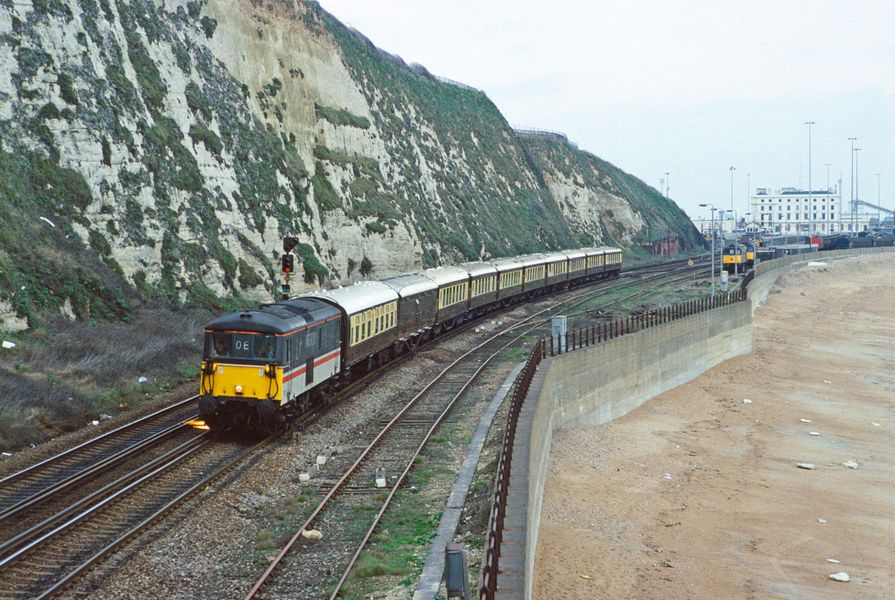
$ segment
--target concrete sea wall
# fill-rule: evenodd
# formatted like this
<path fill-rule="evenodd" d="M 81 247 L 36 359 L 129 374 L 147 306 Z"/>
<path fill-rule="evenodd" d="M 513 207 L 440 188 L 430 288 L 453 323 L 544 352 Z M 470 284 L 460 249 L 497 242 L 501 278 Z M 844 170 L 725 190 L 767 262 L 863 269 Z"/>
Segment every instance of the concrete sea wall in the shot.
<path fill-rule="evenodd" d="M 624 415 L 653 397 L 697 377 L 714 366 L 733 357 L 752 352 L 752 316 L 756 307 L 764 301 L 779 276 L 810 261 L 819 261 L 894 251 L 893 248 L 865 248 L 785 257 L 759 264 L 748 286 L 748 299 L 628 334 L 594 345 L 544 360 L 539 367 L 520 413 L 514 449 L 502 555 L 511 560 L 501 562 L 497 598 L 530 598 L 544 487 L 553 432 L 559 428 L 599 425 Z"/>

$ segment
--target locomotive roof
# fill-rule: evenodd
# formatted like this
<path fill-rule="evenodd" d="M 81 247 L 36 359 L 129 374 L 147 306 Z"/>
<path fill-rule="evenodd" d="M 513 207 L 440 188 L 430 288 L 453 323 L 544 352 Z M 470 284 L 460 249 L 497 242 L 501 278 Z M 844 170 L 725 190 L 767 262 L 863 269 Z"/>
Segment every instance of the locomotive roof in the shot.
<path fill-rule="evenodd" d="M 334 307 L 319 300 L 303 298 L 294 298 L 277 303 L 261 305 L 259 308 L 229 313 L 221 316 L 207 324 L 205 329 L 218 330 L 232 330 L 274 334 L 287 333 L 311 324 L 340 316 L 340 312 Z"/>
<path fill-rule="evenodd" d="M 493 264 L 485 262 L 470 262 L 466 263 L 459 264 L 460 268 L 465 270 L 473 277 L 478 277 L 483 275 L 496 274 L 497 270 Z"/>
<path fill-rule="evenodd" d="M 448 285 L 461 282 L 469 279 L 469 271 L 456 266 L 442 266 L 440 267 L 432 268 L 425 270 L 423 274 L 440 286 Z"/>
<path fill-rule="evenodd" d="M 398 294 L 393 288 L 379 281 L 360 281 L 351 286 L 329 290 L 318 290 L 302 296 L 300 298 L 324 298 L 343 308 L 347 314 L 351 315 L 376 306 L 398 299 Z"/>
<path fill-rule="evenodd" d="M 565 257 L 571 260 L 571 259 L 582 258 L 586 256 L 586 252 L 579 250 L 569 251 L 560 253 Z"/>
<path fill-rule="evenodd" d="M 436 290 L 438 285 L 429 278 L 419 273 L 396 276 L 384 279 L 381 282 L 390 287 L 398 293 L 402 298 L 430 291 Z"/>

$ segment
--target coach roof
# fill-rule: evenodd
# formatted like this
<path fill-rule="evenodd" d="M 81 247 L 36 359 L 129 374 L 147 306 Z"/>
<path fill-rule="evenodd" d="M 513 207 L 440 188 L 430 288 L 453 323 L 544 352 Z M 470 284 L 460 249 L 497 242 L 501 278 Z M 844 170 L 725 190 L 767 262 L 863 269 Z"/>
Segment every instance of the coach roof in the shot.
<path fill-rule="evenodd" d="M 398 299 L 398 293 L 389 286 L 379 281 L 361 281 L 351 286 L 329 290 L 320 290 L 301 296 L 303 298 L 324 298 L 336 304 L 344 309 L 349 316 L 367 309 Z"/>

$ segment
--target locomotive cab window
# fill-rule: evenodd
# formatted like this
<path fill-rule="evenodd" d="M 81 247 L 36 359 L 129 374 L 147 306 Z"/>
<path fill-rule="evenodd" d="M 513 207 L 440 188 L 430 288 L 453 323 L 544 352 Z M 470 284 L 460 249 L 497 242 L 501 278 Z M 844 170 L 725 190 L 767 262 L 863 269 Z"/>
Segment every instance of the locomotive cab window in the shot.
<path fill-rule="evenodd" d="M 206 334 L 206 356 L 213 359 L 244 359 L 270 362 L 278 359 L 279 349 L 279 344 L 276 336 L 268 334 L 244 333 L 215 332 Z"/>

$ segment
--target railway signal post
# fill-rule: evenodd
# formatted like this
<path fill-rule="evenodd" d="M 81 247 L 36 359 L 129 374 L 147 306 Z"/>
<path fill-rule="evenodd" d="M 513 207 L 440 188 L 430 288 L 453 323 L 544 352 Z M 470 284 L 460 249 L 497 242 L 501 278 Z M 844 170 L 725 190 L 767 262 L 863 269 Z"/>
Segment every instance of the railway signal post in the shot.
<path fill-rule="evenodd" d="M 291 288 L 290 281 L 295 269 L 295 257 L 291 252 L 299 244 L 298 237 L 288 236 L 283 238 L 283 247 L 284 253 L 281 257 L 281 269 L 283 276 L 281 283 L 281 293 L 284 300 L 290 298 Z"/>

